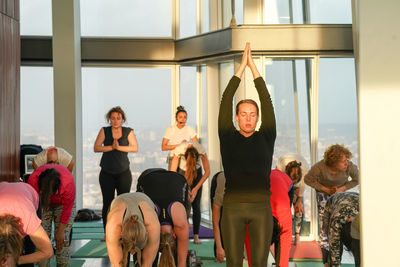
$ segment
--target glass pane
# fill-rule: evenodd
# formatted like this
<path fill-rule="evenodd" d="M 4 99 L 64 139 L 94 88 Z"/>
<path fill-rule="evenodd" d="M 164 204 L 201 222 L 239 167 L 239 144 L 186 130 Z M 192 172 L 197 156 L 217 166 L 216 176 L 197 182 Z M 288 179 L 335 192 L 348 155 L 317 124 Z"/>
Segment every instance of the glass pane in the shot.
<path fill-rule="evenodd" d="M 51 0 L 20 0 L 20 35 L 33 35 L 52 36 L 52 5 Z"/>
<path fill-rule="evenodd" d="M 106 0 L 80 0 L 81 14 L 81 36 L 123 36 L 146 37 L 170 37 L 172 28 L 172 8 L 171 1 L 161 0 L 134 1 L 126 0 L 119 0 L 118 2 Z"/>
<path fill-rule="evenodd" d="M 288 0 L 284 1 L 272 0 L 266 0 L 264 6 L 264 24 L 303 24 L 303 1 Z"/>
<path fill-rule="evenodd" d="M 210 31 L 209 14 L 209 0 L 203 0 L 201 1 L 202 5 L 201 20 L 201 33 L 209 32 Z"/>
<path fill-rule="evenodd" d="M 196 35 L 196 1 L 192 0 L 190 1 L 180 1 L 180 13 L 179 30 L 180 28 L 179 34 L 179 38 L 183 38 Z"/>
<path fill-rule="evenodd" d="M 319 70 L 319 107 L 318 116 L 319 120 L 318 141 L 318 158 L 322 160 L 324 151 L 329 145 L 337 143 L 342 144 L 349 148 L 353 155 L 352 161 L 358 165 L 358 127 L 357 104 L 354 58 L 321 58 Z"/>
<path fill-rule="evenodd" d="M 34 144 L 41 145 L 43 148 L 54 145 L 54 103 L 53 80 L 53 67 L 21 67 L 20 104 L 21 131 L 20 136 L 20 140 L 21 144 Z"/>
<path fill-rule="evenodd" d="M 274 157 L 272 166 L 275 167 L 276 161 L 279 157 L 288 153 L 300 153 L 309 161 L 310 152 L 308 126 L 308 108 L 306 63 L 307 65 L 309 60 L 303 59 L 272 59 L 266 58 L 265 63 L 266 83 L 273 102 L 277 126 L 277 138 L 275 142 Z M 309 188 L 306 187 L 304 194 L 305 217 L 302 228 L 301 235 L 309 235 L 310 231 L 311 211 L 311 196 Z"/>
<path fill-rule="evenodd" d="M 197 129 L 196 124 L 196 114 L 197 114 L 196 110 L 197 104 L 196 99 L 197 99 L 196 95 L 197 75 L 196 71 L 196 67 L 190 67 L 192 66 L 186 67 L 180 67 L 180 105 L 184 106 L 187 112 L 187 125 L 192 126 L 195 130 Z"/>
<path fill-rule="evenodd" d="M 201 143 L 208 152 L 208 124 L 207 113 L 208 115 L 207 106 L 207 79 L 206 66 L 201 66 L 201 134 L 200 132 Z"/>
<path fill-rule="evenodd" d="M 352 24 L 352 12 L 351 1 L 347 0 L 309 0 L 310 20 L 310 24 Z"/>
<path fill-rule="evenodd" d="M 132 190 L 135 191 L 137 179 L 141 172 L 148 168 L 167 168 L 166 159 L 168 152 L 161 152 L 161 143 L 164 132 L 170 122 L 171 98 L 171 70 L 167 68 L 82 68 L 83 140 L 83 207 L 100 209 L 102 205 L 102 198 L 98 178 L 100 170 L 99 164 L 102 153 L 93 153 L 94 142 L 101 127 L 108 126 L 105 120 L 105 115 L 111 107 L 120 106 L 125 111 L 127 119 L 125 125 L 134 129 L 140 152 L 134 153 L 128 153 L 131 162 L 130 167 L 133 177 Z"/>
<path fill-rule="evenodd" d="M 206 66 L 201 66 L 200 70 L 201 72 L 201 126 L 200 141 L 206 152 L 208 155 L 208 121 L 207 116 L 208 112 L 207 107 L 207 79 Z M 202 214 L 202 218 L 211 222 L 211 218 L 210 215 L 211 213 L 209 209 L 210 205 L 210 201 L 209 197 L 210 195 L 208 183 L 212 180 L 208 179 L 204 185 L 202 191 L 201 206 Z M 204 173 L 204 168 L 203 171 Z"/>
<path fill-rule="evenodd" d="M 234 74 L 234 66 L 233 62 L 226 62 L 228 63 L 223 63 L 219 64 L 220 78 L 219 76 L 220 86 L 219 85 L 220 92 L 220 99 L 229 81 L 232 77 Z"/>

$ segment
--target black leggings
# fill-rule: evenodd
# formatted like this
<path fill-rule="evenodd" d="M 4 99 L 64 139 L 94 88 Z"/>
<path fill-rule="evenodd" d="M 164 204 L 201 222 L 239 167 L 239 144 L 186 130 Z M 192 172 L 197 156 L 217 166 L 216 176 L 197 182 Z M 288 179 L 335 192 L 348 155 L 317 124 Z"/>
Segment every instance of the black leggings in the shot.
<path fill-rule="evenodd" d="M 116 174 L 112 174 L 108 173 L 103 170 L 102 169 L 99 176 L 99 180 L 102 193 L 103 201 L 102 215 L 103 219 L 103 225 L 104 230 L 107 222 L 107 215 L 110 206 L 115 196 L 115 190 L 117 191 L 117 195 L 130 192 L 132 181 L 132 177 L 130 169 L 128 169 L 121 173 Z"/>
<path fill-rule="evenodd" d="M 273 221 L 269 199 L 267 202 L 253 203 L 233 203 L 223 204 L 224 209 L 222 215 L 222 234 L 224 242 L 226 257 L 226 265 L 232 267 L 243 267 L 243 248 L 246 232 L 246 224 L 248 224 L 248 229 L 251 251 L 251 263 L 252 267 L 262 267 L 267 266 L 270 245 L 272 236 L 273 226 Z"/>
<path fill-rule="evenodd" d="M 193 211 L 193 217 L 192 215 L 193 223 L 193 234 L 199 234 L 200 225 L 201 219 L 201 211 L 200 206 L 202 191 L 202 186 L 201 186 L 198 191 L 196 196 L 193 202 L 191 203 L 188 201 L 186 209 L 187 213 L 188 218 L 189 217 L 190 211 L 190 207 L 192 207 Z M 200 167 L 197 171 L 197 176 L 193 181 L 192 185 L 190 187 L 191 189 L 195 187 L 199 182 L 202 177 L 202 168 Z M 178 172 L 184 175 L 184 171 L 180 170 L 179 168 Z"/>

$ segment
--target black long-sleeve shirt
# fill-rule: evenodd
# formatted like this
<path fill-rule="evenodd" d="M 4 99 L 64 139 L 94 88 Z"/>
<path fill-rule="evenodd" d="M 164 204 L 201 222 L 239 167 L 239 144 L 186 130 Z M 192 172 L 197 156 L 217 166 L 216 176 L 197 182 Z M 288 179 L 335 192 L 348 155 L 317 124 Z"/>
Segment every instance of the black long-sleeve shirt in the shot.
<path fill-rule="evenodd" d="M 220 109 L 218 121 L 218 127 L 220 142 L 220 148 L 226 179 L 226 191 L 224 199 L 224 203 L 234 203 L 263 202 L 268 200 L 270 184 L 270 177 L 272 158 L 276 136 L 276 128 L 275 117 L 271 99 L 263 78 L 260 77 L 254 80 L 255 86 L 259 95 L 261 106 L 261 125 L 258 131 L 254 132 L 251 136 L 245 137 L 237 131 L 233 124 L 232 101 L 241 79 L 233 75 L 223 94 Z"/>

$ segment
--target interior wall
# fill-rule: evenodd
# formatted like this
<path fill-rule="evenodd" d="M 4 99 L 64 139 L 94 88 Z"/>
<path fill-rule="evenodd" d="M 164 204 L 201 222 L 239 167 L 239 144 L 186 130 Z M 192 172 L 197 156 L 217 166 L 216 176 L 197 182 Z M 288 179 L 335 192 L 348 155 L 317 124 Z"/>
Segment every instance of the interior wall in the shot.
<path fill-rule="evenodd" d="M 0 181 L 14 181 L 18 180 L 19 174 L 20 127 L 20 44 L 19 21 L 19 0 L 0 0 Z"/>

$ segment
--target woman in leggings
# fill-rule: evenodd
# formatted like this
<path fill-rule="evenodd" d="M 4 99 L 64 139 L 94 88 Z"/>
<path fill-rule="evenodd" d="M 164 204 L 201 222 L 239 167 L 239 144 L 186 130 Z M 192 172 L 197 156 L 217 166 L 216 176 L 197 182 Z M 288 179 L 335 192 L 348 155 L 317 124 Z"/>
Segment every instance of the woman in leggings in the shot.
<path fill-rule="evenodd" d="M 94 145 L 94 152 L 103 152 L 100 164 L 101 168 L 99 179 L 103 200 L 103 207 L 102 209 L 103 225 L 105 229 L 107 221 L 107 213 L 116 191 L 118 195 L 129 192 L 132 181 L 132 175 L 129 167 L 130 163 L 127 154 L 130 152 L 138 152 L 138 145 L 133 131 L 134 130 L 128 127 L 122 127 L 122 124 L 127 120 L 124 111 L 118 106 L 109 110 L 105 117 L 110 126 L 101 128 Z"/>
<path fill-rule="evenodd" d="M 229 82 L 222 96 L 218 121 L 218 128 L 222 160 L 226 178 L 226 190 L 223 202 L 224 211 L 222 215 L 222 231 L 228 267 L 242 266 L 243 246 L 245 238 L 247 223 L 252 253 L 252 266 L 266 266 L 268 259 L 268 252 L 272 234 L 273 224 L 270 202 L 270 176 L 273 152 L 276 135 L 276 127 L 274 111 L 268 90 L 263 79 L 260 75 L 252 58 L 250 44 L 247 42 L 243 55 L 241 65 Z M 251 69 L 261 105 L 261 125 L 259 131 L 255 130 L 259 117 L 258 105 L 255 101 L 248 99 L 242 100 L 237 104 L 235 118 L 241 130 L 237 131 L 232 122 L 232 104 L 235 93 L 240 83 L 240 79 L 247 65 Z"/>
<path fill-rule="evenodd" d="M 206 180 L 210 173 L 209 161 L 203 147 L 197 143 L 189 143 L 185 142 L 176 147 L 172 152 L 173 156 L 170 168 L 171 171 L 176 171 L 184 175 L 189 186 L 187 212 L 188 217 L 192 206 L 193 210 L 193 222 L 194 244 L 201 244 L 199 237 L 199 233 L 201 218 L 201 213 L 200 206 L 202 191 L 202 185 Z M 204 174 L 202 174 L 202 170 L 200 162 L 200 158 L 204 169 Z"/>
<path fill-rule="evenodd" d="M 176 248 L 177 254 L 177 262 L 176 266 L 180 267 L 185 267 L 188 250 L 189 228 L 187 220 L 185 207 L 187 202 L 188 186 L 185 178 L 181 174 L 163 169 L 148 169 L 141 174 L 138 180 L 137 189 L 138 192 L 144 192 L 155 203 L 161 228 L 160 246 L 162 253 L 160 260 L 160 265 L 165 266 L 175 266 L 171 264 L 174 260 L 171 252 Z M 168 242 L 168 246 L 163 244 Z"/>

